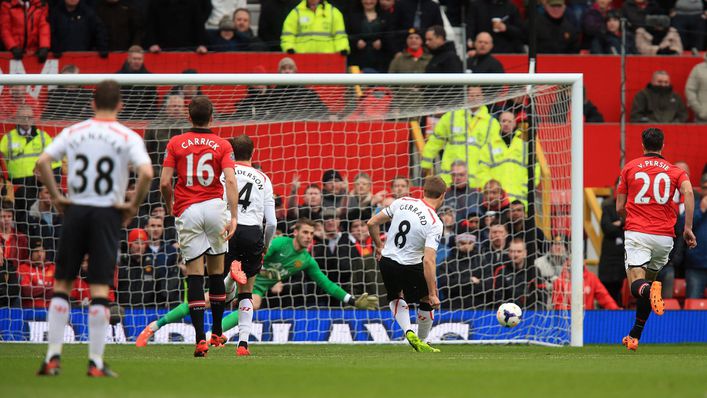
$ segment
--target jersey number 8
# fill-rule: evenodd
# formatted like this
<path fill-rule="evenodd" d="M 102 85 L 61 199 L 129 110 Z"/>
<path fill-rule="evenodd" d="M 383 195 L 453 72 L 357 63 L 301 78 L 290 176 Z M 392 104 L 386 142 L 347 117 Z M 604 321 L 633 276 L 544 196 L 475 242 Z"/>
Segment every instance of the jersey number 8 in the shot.
<path fill-rule="evenodd" d="M 648 204 L 650 201 L 650 196 L 646 196 L 652 184 L 652 189 L 653 197 L 657 203 L 662 205 L 667 203 L 670 197 L 670 177 L 665 173 L 660 173 L 655 176 L 651 184 L 650 176 L 644 172 L 636 172 L 635 179 L 643 181 L 643 185 L 635 197 L 634 202 L 637 204 Z M 662 191 L 661 193 L 661 185 L 665 185 Z"/>

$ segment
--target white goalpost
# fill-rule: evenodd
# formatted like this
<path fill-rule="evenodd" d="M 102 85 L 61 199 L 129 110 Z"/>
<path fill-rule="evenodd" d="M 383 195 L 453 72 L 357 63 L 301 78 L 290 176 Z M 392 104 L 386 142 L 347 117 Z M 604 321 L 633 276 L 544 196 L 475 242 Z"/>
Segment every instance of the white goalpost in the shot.
<path fill-rule="evenodd" d="M 256 141 L 254 161 L 271 179 L 282 205 L 278 206 L 278 230 L 287 235 L 298 217 L 305 215 L 319 221 L 318 240 L 310 250 L 326 276 L 351 294 L 371 293 L 381 296 L 381 311 L 354 310 L 333 299 L 301 273 L 284 282 L 279 291 L 264 291 L 263 308 L 255 312 L 254 340 L 261 342 L 387 343 L 402 339 L 388 311 L 386 297 L 362 222 L 401 194 L 419 196 L 422 177 L 428 169 L 447 178 L 450 185 L 472 185 L 461 198 L 444 204 L 445 235 L 437 269 L 442 303 L 431 337 L 434 341 L 450 343 L 518 343 L 583 346 L 583 76 L 569 74 L 22 74 L 0 75 L 0 127 L 5 134 L 28 123 L 21 112 L 30 112 L 31 126 L 52 136 L 67 126 L 90 116 L 91 86 L 110 78 L 122 85 L 124 106 L 119 120 L 143 135 L 156 169 L 160 167 L 167 139 L 188 129 L 187 106 L 194 93 L 208 96 L 215 105 L 213 131 L 227 138 L 246 133 Z M 176 238 L 171 216 L 162 214 L 158 185 L 154 183 L 146 203 L 124 234 L 112 297 L 114 321 L 109 335 L 113 342 L 131 343 L 144 326 L 178 306 L 184 297 L 178 253 L 169 248 Z M 44 204 L 37 182 L 10 176 L 0 191 L 4 207 L 13 209 L 13 232 L 27 237 L 26 242 L 42 241 L 46 257 L 43 266 L 29 247 L 5 248 L 6 278 L 0 278 L 0 341 L 45 342 L 46 300 L 49 296 L 52 262 L 61 225 L 60 216 Z M 519 174 L 518 189 L 504 188 L 499 199 L 493 199 L 488 187 L 489 175 L 480 159 L 502 155 L 491 145 L 494 138 L 502 143 L 499 119 L 503 112 L 512 114 L 525 164 L 513 158 L 502 162 L 519 164 L 534 180 Z M 490 228 L 502 223 L 509 240 L 527 238 L 528 225 L 538 231 L 536 240 L 525 242 L 527 265 L 536 277 L 531 282 L 527 268 L 513 270 L 508 252 L 495 250 Z M 67 341 L 87 341 L 86 292 L 75 288 Z M 504 329 L 496 321 L 496 310 L 502 302 L 517 302 L 524 310 L 523 321 L 514 329 Z M 190 342 L 194 336 L 187 319 L 158 330 L 155 342 Z M 564 244 L 568 260 L 546 275 L 533 263 L 557 243 Z M 131 248 L 130 230 L 145 229 L 151 244 L 141 249 Z M 518 222 L 507 210 L 516 199 L 525 206 L 528 220 Z M 0 144 L 6 163 L 18 160 L 23 154 Z M 457 246 L 456 237 L 463 235 L 475 245 L 468 253 Z M 451 168 L 463 163 L 466 171 L 459 181 Z M 435 151 L 430 141 L 447 142 Z M 147 225 L 157 217 L 162 229 Z M 339 182 L 322 181 L 324 174 Z M 407 183 L 407 193 L 395 182 Z"/>

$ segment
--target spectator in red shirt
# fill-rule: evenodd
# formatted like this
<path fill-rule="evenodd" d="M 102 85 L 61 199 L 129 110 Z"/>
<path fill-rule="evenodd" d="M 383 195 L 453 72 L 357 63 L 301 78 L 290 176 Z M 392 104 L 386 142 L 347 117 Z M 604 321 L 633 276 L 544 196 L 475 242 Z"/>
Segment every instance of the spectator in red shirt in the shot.
<path fill-rule="evenodd" d="M 20 281 L 23 308 L 46 308 L 48 305 L 53 294 L 53 290 L 55 270 L 55 264 L 46 261 L 46 254 L 41 239 L 33 239 L 31 245 L 31 253 L 29 262 L 24 262 L 19 265 L 18 270 Z"/>
<path fill-rule="evenodd" d="M 0 209 L 0 242 L 4 247 L 4 257 L 14 269 L 21 263 L 27 261 L 29 257 L 28 250 L 28 241 L 27 236 L 17 231 L 15 226 L 14 217 L 14 211 L 10 203 L 3 203 Z"/>
<path fill-rule="evenodd" d="M 50 45 L 50 26 L 48 20 L 49 9 L 44 0 L 12 0 L 3 2 L 0 6 L 0 30 L 5 48 L 12 52 L 14 59 L 21 60 L 25 53 L 36 54 L 41 64 L 46 60 Z"/>
<path fill-rule="evenodd" d="M 584 281 L 584 309 L 589 310 L 595 309 L 595 300 L 602 309 L 616 310 L 620 308 L 596 275 L 588 270 L 584 267 L 583 275 Z M 559 278 L 553 282 L 552 297 L 552 305 L 555 310 L 569 310 L 571 306 L 571 288 L 569 267 L 565 267 L 562 272 Z"/>

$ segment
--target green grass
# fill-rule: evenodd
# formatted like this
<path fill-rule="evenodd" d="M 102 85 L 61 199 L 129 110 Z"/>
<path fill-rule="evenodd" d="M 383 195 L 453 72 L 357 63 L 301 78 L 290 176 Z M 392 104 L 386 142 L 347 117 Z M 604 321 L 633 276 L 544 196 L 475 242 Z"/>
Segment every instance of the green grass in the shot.
<path fill-rule="evenodd" d="M 0 394 L 4 397 L 151 397 L 230 397 L 262 398 L 267 397 L 296 397 L 361 398 L 374 397 L 397 398 L 426 397 L 619 397 L 707 397 L 707 345 L 642 345 L 637 353 L 626 352 L 621 346 L 592 346 L 581 348 L 551 348 L 528 346 L 505 346 L 441 345 L 441 354 L 417 354 L 405 345 L 342 346 L 338 345 L 253 345 L 251 349 L 254 355 L 248 358 L 236 358 L 233 345 L 219 350 L 212 349 L 207 359 L 192 358 L 192 345 L 153 345 L 141 350 L 127 345 L 107 346 L 106 359 L 121 376 L 117 379 L 90 379 L 85 377 L 87 345 L 67 345 L 64 349 L 61 377 L 42 378 L 34 376 L 45 353 L 45 345 L 15 344 L 0 344 Z"/>

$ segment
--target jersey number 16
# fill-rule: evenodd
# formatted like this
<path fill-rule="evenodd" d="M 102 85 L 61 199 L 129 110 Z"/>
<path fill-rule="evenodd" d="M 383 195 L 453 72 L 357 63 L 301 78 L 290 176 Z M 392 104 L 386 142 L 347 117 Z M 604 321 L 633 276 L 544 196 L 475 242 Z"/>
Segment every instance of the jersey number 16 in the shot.
<path fill-rule="evenodd" d="M 194 154 L 192 153 L 186 156 L 187 163 L 186 180 L 186 186 L 190 187 L 194 185 L 194 174 L 195 174 L 200 185 L 205 186 L 210 186 L 213 181 L 215 176 L 215 172 L 212 166 L 209 162 L 213 160 L 213 153 L 207 152 L 200 156 L 197 161 L 196 170 L 194 170 Z"/>

